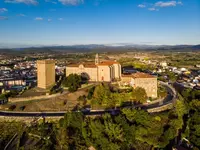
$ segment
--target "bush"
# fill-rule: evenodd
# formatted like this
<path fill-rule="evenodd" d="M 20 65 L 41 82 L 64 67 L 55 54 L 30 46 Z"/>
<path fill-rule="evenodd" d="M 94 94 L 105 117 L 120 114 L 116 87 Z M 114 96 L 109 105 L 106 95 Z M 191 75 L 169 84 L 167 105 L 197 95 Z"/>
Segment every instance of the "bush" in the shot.
<path fill-rule="evenodd" d="M 86 100 L 86 96 L 84 94 L 83 96 L 79 96 L 78 101 L 85 101 Z"/>
<path fill-rule="evenodd" d="M 9 108 L 9 110 L 13 111 L 16 107 L 16 105 L 11 105 Z"/>
<path fill-rule="evenodd" d="M 22 112 L 25 108 L 25 106 L 21 106 L 20 109 Z"/>
<path fill-rule="evenodd" d="M 63 100 L 63 105 L 66 105 L 67 103 L 66 99 L 64 102 Z"/>
<path fill-rule="evenodd" d="M 87 97 L 88 99 L 92 99 L 93 94 L 95 89 L 95 87 L 93 87 L 89 89 Z"/>

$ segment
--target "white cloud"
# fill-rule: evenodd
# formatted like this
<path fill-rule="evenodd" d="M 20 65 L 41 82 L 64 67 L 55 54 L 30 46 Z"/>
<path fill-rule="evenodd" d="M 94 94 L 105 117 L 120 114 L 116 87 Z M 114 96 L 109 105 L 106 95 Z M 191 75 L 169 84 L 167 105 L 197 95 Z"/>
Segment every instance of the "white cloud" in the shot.
<path fill-rule="evenodd" d="M 61 18 L 58 18 L 59 21 L 63 21 L 65 19 Z"/>
<path fill-rule="evenodd" d="M 176 3 L 179 5 L 183 5 L 184 4 L 180 1 Z"/>
<path fill-rule="evenodd" d="M 45 0 L 45 2 L 54 3 L 52 4 L 57 4 L 57 2 L 50 0 Z"/>
<path fill-rule="evenodd" d="M 36 17 L 35 20 L 40 21 L 44 20 L 43 19 L 42 17 Z"/>
<path fill-rule="evenodd" d="M 145 8 L 147 6 L 143 4 L 139 4 L 138 7 L 141 8 Z"/>
<path fill-rule="evenodd" d="M 173 1 L 168 1 L 166 2 L 160 1 L 154 4 L 156 5 L 154 6 L 159 7 L 174 7 L 178 5 L 182 5 L 182 3 L 180 0 L 179 2 Z"/>
<path fill-rule="evenodd" d="M 3 13 L 9 11 L 5 8 L 0 8 L 0 13 Z"/>
<path fill-rule="evenodd" d="M 84 3 L 84 0 L 57 0 L 60 2 L 64 5 L 76 5 Z"/>
<path fill-rule="evenodd" d="M 51 19 L 46 20 L 49 22 L 50 22 L 53 20 Z"/>
<path fill-rule="evenodd" d="M 153 7 L 152 8 L 148 8 L 149 11 L 157 11 L 160 10 Z"/>
<path fill-rule="evenodd" d="M 24 14 L 19 14 L 16 16 L 25 17 L 27 16 Z"/>
<path fill-rule="evenodd" d="M 2 16 L 0 16 L 0 20 L 8 20 L 8 17 Z"/>
<path fill-rule="evenodd" d="M 38 4 L 37 0 L 5 0 L 5 3 L 23 3 L 29 5 L 37 5 Z"/>

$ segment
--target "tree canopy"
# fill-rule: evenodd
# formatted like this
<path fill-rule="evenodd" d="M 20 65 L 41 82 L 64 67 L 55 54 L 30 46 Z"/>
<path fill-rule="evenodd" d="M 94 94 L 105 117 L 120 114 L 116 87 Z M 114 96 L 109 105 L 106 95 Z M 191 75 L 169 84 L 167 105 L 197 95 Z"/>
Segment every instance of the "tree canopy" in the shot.
<path fill-rule="evenodd" d="M 133 89 L 132 94 L 132 99 L 137 102 L 144 103 L 145 103 L 147 99 L 147 95 L 145 89 L 140 87 L 135 87 L 137 88 Z"/>
<path fill-rule="evenodd" d="M 94 88 L 90 89 L 88 94 L 88 98 L 91 98 L 92 102 L 91 101 L 92 105 L 98 105 L 103 106 L 103 105 L 107 107 L 116 107 L 118 104 L 118 106 L 122 105 L 123 102 L 129 100 L 130 100 L 130 95 L 129 93 L 125 93 L 111 92 L 111 90 L 108 84 L 104 83 L 102 83 L 100 84 Z"/>
<path fill-rule="evenodd" d="M 68 77 L 63 80 L 62 84 L 64 87 L 68 87 L 70 89 L 67 89 L 71 92 L 73 92 L 77 91 L 77 89 L 81 87 L 81 76 L 76 74 L 70 74 Z"/>

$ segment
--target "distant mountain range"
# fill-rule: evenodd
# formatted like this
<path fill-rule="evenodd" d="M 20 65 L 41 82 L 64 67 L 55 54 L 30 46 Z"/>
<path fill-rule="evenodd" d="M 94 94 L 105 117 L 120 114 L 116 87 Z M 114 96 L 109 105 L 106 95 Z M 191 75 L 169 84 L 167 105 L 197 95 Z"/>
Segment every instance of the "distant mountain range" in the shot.
<path fill-rule="evenodd" d="M 200 51 L 200 45 L 146 45 L 132 44 L 128 44 L 121 43 L 117 44 L 106 44 L 108 45 L 98 44 L 80 45 L 61 46 L 39 46 L 35 47 L 17 48 L 0 48 L 0 52 L 5 52 L 18 51 L 31 52 L 29 51 L 36 52 L 47 52 L 53 51 L 51 52 L 60 51 L 79 52 L 83 52 L 102 51 L 124 51 L 143 50 L 151 50 L 160 51 L 164 50 L 175 51 L 175 50 L 180 51 Z"/>

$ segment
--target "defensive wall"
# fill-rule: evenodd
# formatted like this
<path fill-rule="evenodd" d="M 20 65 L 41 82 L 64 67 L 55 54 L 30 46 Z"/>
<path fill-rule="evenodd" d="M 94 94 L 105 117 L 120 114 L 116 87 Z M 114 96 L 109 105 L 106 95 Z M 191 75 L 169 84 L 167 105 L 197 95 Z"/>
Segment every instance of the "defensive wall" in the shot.
<path fill-rule="evenodd" d="M 37 100 L 46 99 L 53 98 L 62 94 L 58 93 L 57 94 L 47 95 L 36 96 L 28 97 L 22 97 L 18 98 L 14 97 L 15 98 L 12 97 L 8 98 L 8 102 L 19 102 L 24 101 Z"/>

